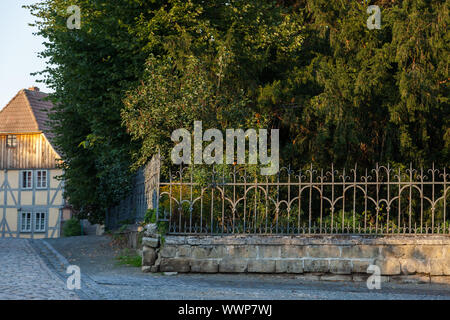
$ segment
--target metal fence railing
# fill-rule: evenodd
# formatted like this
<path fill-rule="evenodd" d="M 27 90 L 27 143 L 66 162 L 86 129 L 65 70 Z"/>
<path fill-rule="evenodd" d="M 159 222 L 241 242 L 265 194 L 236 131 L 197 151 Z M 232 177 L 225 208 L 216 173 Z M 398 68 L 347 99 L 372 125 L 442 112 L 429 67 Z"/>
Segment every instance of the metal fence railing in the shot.
<path fill-rule="evenodd" d="M 157 207 L 160 173 L 160 160 L 159 153 L 153 157 L 149 163 L 138 171 L 133 178 L 131 193 L 117 205 L 107 209 L 105 225 L 108 230 L 115 229 L 125 224 L 134 224 L 132 223 L 143 221 L 146 211 L 150 208 Z"/>
<path fill-rule="evenodd" d="M 195 171 L 190 167 L 181 168 L 174 174 L 169 174 L 168 181 L 160 182 L 159 210 L 169 221 L 169 233 L 176 234 L 374 234 L 450 234 L 448 207 L 450 199 L 448 170 L 429 169 L 397 168 L 377 165 L 373 170 L 361 170 L 356 167 L 348 171 L 344 170 L 338 171 L 333 167 L 328 171 L 314 169 L 312 166 L 307 170 L 295 172 L 288 168 L 282 168 L 277 176 L 260 176 L 250 173 L 244 168 L 238 169 L 236 165 L 231 172 L 212 170 L 208 179 L 198 180 Z"/>

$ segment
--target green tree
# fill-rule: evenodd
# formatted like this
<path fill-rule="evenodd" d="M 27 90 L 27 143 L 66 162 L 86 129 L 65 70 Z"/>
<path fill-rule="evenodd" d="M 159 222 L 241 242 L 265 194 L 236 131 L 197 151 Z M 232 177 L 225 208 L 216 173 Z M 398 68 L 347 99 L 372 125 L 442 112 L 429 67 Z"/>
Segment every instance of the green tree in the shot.
<path fill-rule="evenodd" d="M 295 107 L 278 109 L 286 143 L 282 158 L 296 167 L 312 162 L 321 167 L 328 167 L 332 161 L 340 166 L 352 166 L 356 162 L 365 166 L 372 166 L 376 162 L 390 161 L 404 163 L 413 162 L 418 165 L 430 165 L 433 161 L 440 165 L 447 165 L 449 161 L 449 139 L 448 72 L 449 54 L 448 11 L 449 1 L 434 1 L 408 0 L 392 2 L 388 1 L 371 1 L 382 9 L 382 22 L 380 30 L 369 30 L 366 26 L 368 1 L 296 1 L 295 5 L 299 7 L 306 27 L 306 38 L 300 54 L 302 59 L 287 75 L 286 96 L 295 100 Z M 271 91 L 266 98 L 283 101 L 283 96 Z"/>
<path fill-rule="evenodd" d="M 147 15 L 152 15 L 151 10 L 158 5 L 145 1 L 128 0 L 117 2 L 80 0 L 76 1 L 58 0 L 48 0 L 28 7 L 37 19 L 38 34 L 47 39 L 46 48 L 40 55 L 49 59 L 49 67 L 42 72 L 45 83 L 56 91 L 52 96 L 55 106 L 55 111 L 52 115 L 56 143 L 62 154 L 66 195 L 75 209 L 79 210 L 82 217 L 87 217 L 93 222 L 103 221 L 105 209 L 114 204 L 128 193 L 130 178 L 130 150 L 134 149 L 126 132 L 121 126 L 120 110 L 123 106 L 122 99 L 125 91 L 138 81 L 149 50 L 158 51 L 157 47 L 150 47 L 147 39 L 152 30 L 145 34 L 136 34 L 137 20 Z M 81 29 L 68 29 L 66 23 L 69 15 L 66 10 L 71 5 L 78 5 L 81 10 Z"/>

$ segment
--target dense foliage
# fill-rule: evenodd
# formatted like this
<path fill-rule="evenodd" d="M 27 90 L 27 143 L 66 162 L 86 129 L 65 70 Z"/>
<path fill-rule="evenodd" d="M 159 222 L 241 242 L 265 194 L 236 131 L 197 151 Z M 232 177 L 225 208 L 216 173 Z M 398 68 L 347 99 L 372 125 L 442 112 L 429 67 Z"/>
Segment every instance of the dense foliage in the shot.
<path fill-rule="evenodd" d="M 102 220 L 105 208 L 115 203 L 128 192 L 131 167 L 136 168 L 146 162 L 157 149 L 167 156 L 171 145 L 170 134 L 176 128 L 192 128 L 193 120 L 202 120 L 205 128 L 246 128 L 253 127 L 280 128 L 281 161 L 298 169 L 310 162 L 325 168 L 332 162 L 340 166 L 351 165 L 371 166 L 376 162 L 384 162 L 448 165 L 450 158 L 450 111 L 448 103 L 449 66 L 449 0 L 371 1 L 382 9 L 381 30 L 369 30 L 366 26 L 368 1 L 293 0 L 289 1 L 162 1 L 126 0 L 114 2 L 103 0 L 47 0 L 30 8 L 38 18 L 39 33 L 49 40 L 42 55 L 50 58 L 51 66 L 44 72 L 47 82 L 55 91 L 53 98 L 57 104 L 54 116 L 57 144 L 63 153 L 67 195 L 74 206 L 93 221 Z M 66 8 L 73 3 L 81 7 L 81 30 L 68 30 Z"/>

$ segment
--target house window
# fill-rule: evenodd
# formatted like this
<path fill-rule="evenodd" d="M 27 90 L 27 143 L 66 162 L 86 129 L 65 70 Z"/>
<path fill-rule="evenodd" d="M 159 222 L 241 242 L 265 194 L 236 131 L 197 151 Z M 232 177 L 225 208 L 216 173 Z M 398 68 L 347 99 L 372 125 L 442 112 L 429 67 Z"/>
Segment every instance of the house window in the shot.
<path fill-rule="evenodd" d="M 7 147 L 12 148 L 16 147 L 17 145 L 17 139 L 16 135 L 8 135 L 7 138 Z"/>
<path fill-rule="evenodd" d="M 30 170 L 24 170 L 26 171 L 22 171 L 22 189 L 31 189 L 32 187 L 32 171 Z"/>
<path fill-rule="evenodd" d="M 36 188 L 42 189 L 47 188 L 47 170 L 37 170 L 36 173 Z"/>
<path fill-rule="evenodd" d="M 45 222 L 46 216 L 45 218 L 46 214 L 43 212 L 36 212 L 35 215 L 35 226 L 34 231 L 37 232 L 45 232 L 46 226 Z"/>
<path fill-rule="evenodd" d="M 32 213 L 30 212 L 22 212 L 21 215 L 21 232 L 31 232 L 32 223 L 31 219 L 32 217 Z"/>

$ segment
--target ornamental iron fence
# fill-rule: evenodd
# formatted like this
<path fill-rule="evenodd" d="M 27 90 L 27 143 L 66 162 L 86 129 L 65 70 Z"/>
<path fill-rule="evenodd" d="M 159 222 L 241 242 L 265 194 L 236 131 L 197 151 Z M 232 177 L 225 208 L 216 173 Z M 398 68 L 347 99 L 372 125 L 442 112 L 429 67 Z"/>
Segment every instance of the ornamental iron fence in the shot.
<path fill-rule="evenodd" d="M 169 221 L 169 234 L 209 234 L 214 235 L 237 234 L 283 234 L 287 235 L 310 234 L 450 234 L 448 207 L 450 200 L 448 169 L 419 169 L 384 166 L 361 170 L 356 166 L 350 170 L 336 170 L 333 165 L 329 171 L 315 169 L 312 165 L 306 170 L 294 171 L 289 168 L 281 168 L 276 176 L 260 176 L 244 167 L 234 166 L 229 173 L 224 165 L 221 170 L 214 166 L 206 178 L 196 172 L 194 166 L 182 167 L 174 173 L 169 173 L 168 181 L 159 181 L 158 217 Z"/>

